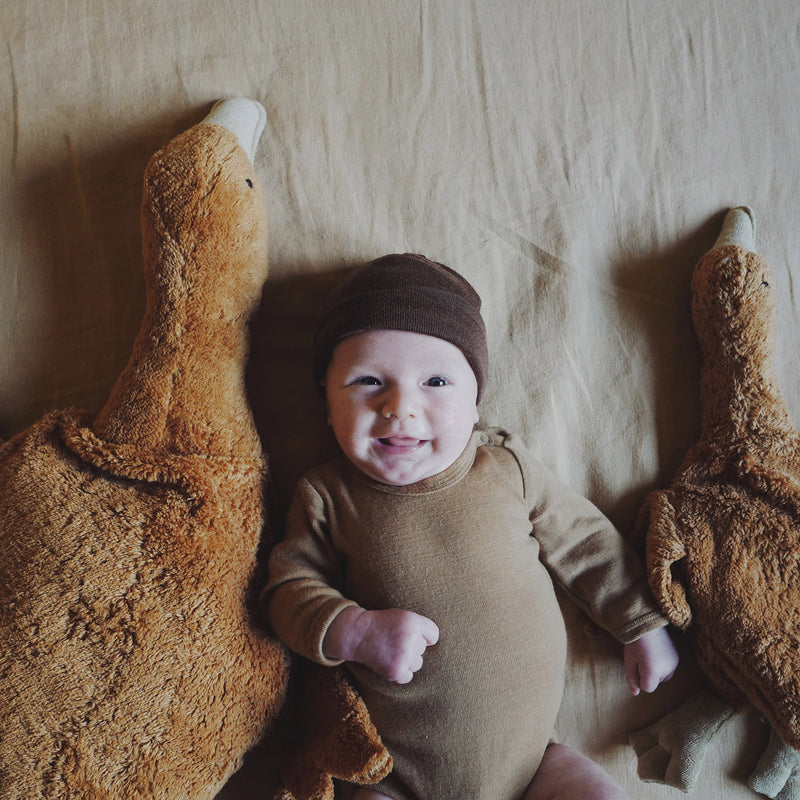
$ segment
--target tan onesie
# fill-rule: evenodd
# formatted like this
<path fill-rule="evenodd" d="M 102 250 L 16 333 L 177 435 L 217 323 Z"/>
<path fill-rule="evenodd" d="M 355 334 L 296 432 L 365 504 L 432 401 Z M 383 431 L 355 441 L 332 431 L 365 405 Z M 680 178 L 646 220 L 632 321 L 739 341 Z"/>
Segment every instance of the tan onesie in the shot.
<path fill-rule="evenodd" d="M 424 665 L 408 685 L 393 684 L 358 664 L 349 665 L 374 722 L 394 760 L 394 771 L 375 788 L 398 800 L 425 800 L 436 797 L 476 800 L 518 800 L 531 780 L 551 737 L 562 694 L 566 656 L 566 632 L 549 572 L 590 616 L 623 643 L 666 624 L 651 597 L 639 560 L 614 527 L 590 502 L 565 487 L 502 430 L 476 431 L 464 453 L 444 472 L 407 487 L 385 486 L 366 477 L 342 456 L 310 472 L 300 483 L 288 518 L 286 538 L 273 551 L 264 601 L 273 630 L 295 651 L 321 663 L 334 664 L 322 654 L 322 641 L 331 620 L 344 608 L 355 603 L 369 609 L 404 608 L 432 618 L 440 628 L 440 642 L 426 651 Z"/>

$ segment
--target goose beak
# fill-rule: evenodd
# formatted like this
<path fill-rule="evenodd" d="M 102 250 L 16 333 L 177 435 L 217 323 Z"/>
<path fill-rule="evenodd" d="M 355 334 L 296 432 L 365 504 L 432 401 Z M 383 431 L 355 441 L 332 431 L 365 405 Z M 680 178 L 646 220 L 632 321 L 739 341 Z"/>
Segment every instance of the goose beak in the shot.
<path fill-rule="evenodd" d="M 720 247 L 726 245 L 738 245 L 751 252 L 755 252 L 755 216 L 752 210 L 746 206 L 739 206 L 729 210 L 724 219 L 720 233 L 714 247 Z"/>
<path fill-rule="evenodd" d="M 217 101 L 203 121 L 204 123 L 219 125 L 233 132 L 253 164 L 258 143 L 265 127 L 267 118 L 265 109 L 259 102 L 241 97 Z"/>

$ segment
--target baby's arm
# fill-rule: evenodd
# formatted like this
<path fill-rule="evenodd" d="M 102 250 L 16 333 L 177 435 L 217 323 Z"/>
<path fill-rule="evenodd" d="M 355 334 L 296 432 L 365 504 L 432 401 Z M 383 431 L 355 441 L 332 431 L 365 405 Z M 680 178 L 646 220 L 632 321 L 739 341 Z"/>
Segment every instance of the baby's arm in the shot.
<path fill-rule="evenodd" d="M 365 665 L 386 679 L 403 685 L 411 681 L 415 672 L 422 667 L 424 653 L 428 646 L 435 644 L 439 637 L 439 629 L 432 620 L 410 611 L 396 609 L 369 611 L 357 606 L 351 606 L 344 609 L 336 616 L 326 632 L 323 642 L 323 653 L 330 659 L 356 662 Z"/>
<path fill-rule="evenodd" d="M 647 632 L 638 639 L 626 645 L 624 649 L 624 663 L 626 680 L 634 697 L 641 691 L 653 692 L 659 684 L 672 678 L 678 664 L 679 655 L 665 626 Z"/>
<path fill-rule="evenodd" d="M 554 577 L 589 615 L 592 619 L 622 642 L 631 642 L 625 646 L 625 674 L 632 693 L 653 692 L 661 682 L 671 679 L 678 664 L 678 654 L 665 627 L 652 627 L 666 622 L 649 588 L 644 568 L 635 551 L 607 518 L 591 502 L 572 491 L 515 443 L 515 452 L 519 452 L 526 487 L 533 487 L 526 497 L 530 504 L 533 533 L 540 544 L 542 560 Z"/>

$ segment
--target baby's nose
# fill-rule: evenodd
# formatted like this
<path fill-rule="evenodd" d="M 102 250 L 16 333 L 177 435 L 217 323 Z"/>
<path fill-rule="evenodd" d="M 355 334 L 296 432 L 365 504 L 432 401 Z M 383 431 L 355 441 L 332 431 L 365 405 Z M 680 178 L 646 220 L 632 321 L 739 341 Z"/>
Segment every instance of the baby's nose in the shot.
<path fill-rule="evenodd" d="M 409 392 L 399 389 L 394 389 L 387 393 L 381 408 L 381 413 L 384 418 L 388 419 L 395 418 L 399 420 L 415 417 L 415 407 L 412 396 Z"/>

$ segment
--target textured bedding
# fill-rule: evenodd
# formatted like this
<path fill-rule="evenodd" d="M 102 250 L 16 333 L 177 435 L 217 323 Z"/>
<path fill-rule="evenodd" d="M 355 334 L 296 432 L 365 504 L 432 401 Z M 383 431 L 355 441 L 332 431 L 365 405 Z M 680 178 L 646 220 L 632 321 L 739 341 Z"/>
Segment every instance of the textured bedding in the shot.
<path fill-rule="evenodd" d="M 272 471 L 271 510 L 277 530 L 298 475 L 332 451 L 322 405 L 311 383 L 308 355 L 318 305 L 345 269 L 388 252 L 419 252 L 462 271 L 482 295 L 492 370 L 481 406 L 482 422 L 521 432 L 541 460 L 594 502 L 628 535 L 646 492 L 667 482 L 699 432 L 699 356 L 689 311 L 691 268 L 713 242 L 727 207 L 747 203 L 758 217 L 757 248 L 773 267 L 777 304 L 777 370 L 789 408 L 800 421 L 800 321 L 795 293 L 800 211 L 800 5 L 789 2 L 510 0 L 260 0 L 155 2 L 8 0 L 0 18 L 0 437 L 8 437 L 57 406 L 97 409 L 126 362 L 144 310 L 139 224 L 142 173 L 152 152 L 202 117 L 217 98 L 244 95 L 265 104 L 269 120 L 255 161 L 271 215 L 270 274 L 253 328 L 247 387 Z M 691 694 L 698 677 L 690 645 L 682 642 L 683 663 L 676 678 L 651 696 L 631 698 L 623 679 L 620 646 L 596 632 L 565 598 L 571 663 L 556 735 L 599 761 L 639 800 L 679 797 L 678 790 L 640 781 L 627 733 L 656 720 Z M 756 797 L 744 784 L 767 740 L 768 730 L 752 710 L 727 722 L 710 750 L 693 795 L 712 800 Z M 222 793 L 224 800 L 260 799 L 265 754 L 257 749 Z"/>

